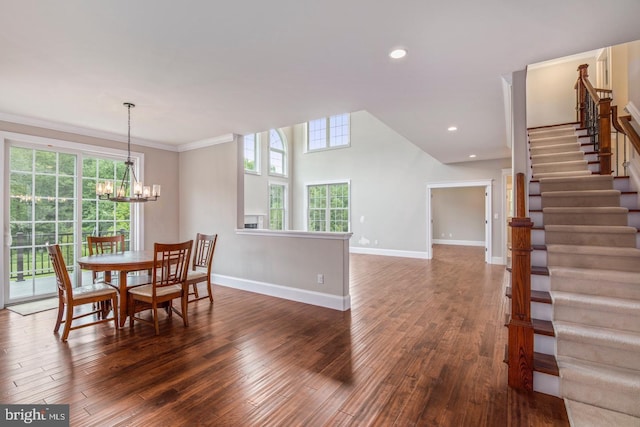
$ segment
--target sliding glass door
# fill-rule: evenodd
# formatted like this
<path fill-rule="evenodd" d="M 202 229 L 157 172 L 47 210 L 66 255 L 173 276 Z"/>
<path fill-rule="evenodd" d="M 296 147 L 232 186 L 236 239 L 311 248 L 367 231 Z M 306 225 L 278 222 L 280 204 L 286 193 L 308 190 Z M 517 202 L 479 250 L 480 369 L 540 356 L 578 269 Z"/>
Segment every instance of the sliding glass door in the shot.
<path fill-rule="evenodd" d="M 75 258 L 86 254 L 86 235 L 96 235 L 124 234 L 128 247 L 131 243 L 132 219 L 132 208 L 130 204 L 97 200 L 95 190 L 97 181 L 115 180 L 122 175 L 123 162 L 118 159 L 102 157 L 73 150 L 62 151 L 47 147 L 33 147 L 12 143 L 8 149 L 9 237 L 9 282 L 5 294 L 8 303 L 40 298 L 57 294 L 54 273 L 47 256 L 46 245 L 56 243 L 60 245 L 66 263 L 74 283 L 80 283 L 75 276 Z"/>
<path fill-rule="evenodd" d="M 9 151 L 9 161 L 10 169 L 9 182 L 10 211 L 9 216 L 11 237 L 10 256 L 10 275 L 9 302 L 52 294 L 56 293 L 56 286 L 45 246 L 50 243 L 59 243 L 67 262 L 72 268 L 75 259 L 76 201 L 77 155 L 12 146 Z"/>

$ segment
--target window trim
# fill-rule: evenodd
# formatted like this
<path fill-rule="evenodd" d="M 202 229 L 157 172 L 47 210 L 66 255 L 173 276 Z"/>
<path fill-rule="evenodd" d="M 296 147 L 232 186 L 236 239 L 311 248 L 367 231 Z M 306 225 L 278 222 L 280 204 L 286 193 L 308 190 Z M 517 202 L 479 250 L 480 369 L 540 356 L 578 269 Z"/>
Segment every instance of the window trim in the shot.
<path fill-rule="evenodd" d="M 261 148 L 260 133 L 251 133 L 249 134 L 242 135 L 242 139 L 243 167 L 244 173 L 255 175 L 261 175 Z M 255 166 L 255 170 L 251 170 L 247 169 L 244 165 L 244 160 L 246 160 L 245 155 L 244 157 L 245 151 L 245 136 L 252 135 L 254 136 L 254 147 L 255 157 L 254 162 Z"/>
<path fill-rule="evenodd" d="M 270 176 L 283 177 L 288 177 L 288 144 L 287 139 L 283 132 L 279 129 L 272 128 L 268 132 L 268 142 L 269 140 L 268 149 L 269 154 L 268 157 L 268 173 Z M 282 153 L 283 161 L 282 168 L 283 166 L 283 173 L 272 172 L 271 167 L 271 151 Z M 277 132 L 283 145 L 283 150 L 271 148 L 271 131 Z"/>
<path fill-rule="evenodd" d="M 22 147 L 37 149 L 45 148 L 50 151 L 61 152 L 78 155 L 77 161 L 80 165 L 80 172 L 82 156 L 94 156 L 114 159 L 120 161 L 126 161 L 128 152 L 125 150 L 50 138 L 10 132 L 0 131 L 0 139 L 3 143 L 2 152 L 0 156 L 0 161 L 4 168 L 3 181 L 0 191 L 0 197 L 4 203 L 7 196 L 6 187 L 9 175 L 9 169 L 6 164 L 8 157 L 6 153 L 11 144 Z M 144 250 L 144 204 L 140 203 L 132 204 L 131 220 L 134 225 L 130 235 L 133 241 L 131 250 Z M 140 181 L 144 181 L 144 153 L 131 151 L 131 156 L 137 176 Z M 82 190 L 82 180 L 80 174 L 76 183 L 78 196 L 81 202 Z M 0 256 L 4 265 L 5 247 L 5 237 L 0 248 Z M 76 214 L 78 218 L 82 219 L 82 202 L 76 206 Z M 0 307 L 5 304 L 5 288 L 0 291 Z M 4 208 L 0 214 L 0 220 L 4 226 L 7 219 Z M 76 231 L 80 236 L 82 232 L 81 226 L 82 221 L 78 220 L 76 224 Z M 0 270 L 3 279 L 8 273 L 3 266 Z M 83 242 L 78 241 L 76 250 L 80 253 Z"/>
<path fill-rule="evenodd" d="M 308 200 L 309 194 L 309 187 L 313 186 L 326 185 L 343 184 L 347 184 L 348 194 L 348 203 L 349 205 L 347 210 L 348 214 L 348 230 L 345 232 L 338 232 L 322 231 L 319 233 L 351 233 L 351 220 L 352 216 L 351 211 L 351 179 L 334 179 L 336 180 L 318 181 L 306 182 L 304 185 L 304 232 L 316 232 L 314 231 L 309 231 L 309 204 Z"/>
<path fill-rule="evenodd" d="M 305 153 L 320 152 L 330 150 L 340 149 L 347 148 L 351 146 L 351 113 L 344 113 L 340 114 L 337 114 L 317 119 L 311 120 L 312 121 L 325 119 L 325 142 L 324 146 L 320 148 L 316 148 L 312 149 L 309 144 L 310 140 L 309 133 L 309 120 L 305 124 L 306 139 L 305 148 Z M 330 143 L 331 139 L 330 124 L 330 118 L 339 116 L 347 116 L 349 121 L 349 143 L 342 145 L 331 146 Z"/>
<path fill-rule="evenodd" d="M 269 225 L 268 229 L 276 231 L 285 231 L 289 229 L 289 222 L 288 218 L 289 214 L 288 199 L 288 183 L 284 182 L 274 181 L 269 181 L 268 186 L 268 210 L 267 221 Z M 284 188 L 283 193 L 283 230 L 275 230 L 270 228 L 271 222 L 271 186 L 280 186 Z"/>

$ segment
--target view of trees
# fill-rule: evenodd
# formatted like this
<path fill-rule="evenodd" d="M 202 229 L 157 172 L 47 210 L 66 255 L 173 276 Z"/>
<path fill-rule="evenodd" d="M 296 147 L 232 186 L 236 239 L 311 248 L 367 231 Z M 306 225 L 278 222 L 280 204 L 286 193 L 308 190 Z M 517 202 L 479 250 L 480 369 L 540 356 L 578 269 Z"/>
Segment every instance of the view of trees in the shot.
<path fill-rule="evenodd" d="M 124 165 L 122 161 L 92 157 L 77 153 L 69 153 L 24 147 L 10 146 L 9 159 L 10 170 L 9 177 L 9 220 L 12 240 L 10 254 L 10 276 L 11 280 L 52 273 L 45 247 L 49 243 L 60 243 L 66 263 L 71 267 L 75 262 L 75 253 L 78 241 L 86 242 L 86 235 L 107 235 L 119 232 L 124 233 L 128 241 L 131 228 L 131 208 L 129 204 L 98 200 L 95 191 L 97 181 L 115 180 L 124 172 Z M 77 222 L 81 223 L 82 235 L 77 236 Z M 77 172 L 80 157 L 81 176 Z M 78 218 L 78 206 L 81 206 L 81 218 Z M 83 252 L 87 249 L 84 243 Z"/>

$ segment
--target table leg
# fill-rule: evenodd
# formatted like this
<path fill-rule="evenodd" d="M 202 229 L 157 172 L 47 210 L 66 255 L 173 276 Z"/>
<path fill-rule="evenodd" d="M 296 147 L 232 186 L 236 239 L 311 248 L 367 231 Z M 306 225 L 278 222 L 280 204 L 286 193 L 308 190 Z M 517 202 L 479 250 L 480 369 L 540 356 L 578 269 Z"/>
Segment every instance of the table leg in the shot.
<path fill-rule="evenodd" d="M 127 306 L 128 308 L 127 299 L 127 271 L 120 271 L 119 274 L 119 319 L 120 327 L 123 328 L 127 317 Z"/>

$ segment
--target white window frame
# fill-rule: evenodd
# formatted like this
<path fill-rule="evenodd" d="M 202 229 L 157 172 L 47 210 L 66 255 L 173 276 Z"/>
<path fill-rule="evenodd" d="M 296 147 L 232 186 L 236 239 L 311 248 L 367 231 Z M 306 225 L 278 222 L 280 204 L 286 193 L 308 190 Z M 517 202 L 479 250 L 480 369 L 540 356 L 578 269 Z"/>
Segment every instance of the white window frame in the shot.
<path fill-rule="evenodd" d="M 283 132 L 279 129 L 270 129 L 268 134 L 269 146 L 268 144 L 269 154 L 268 158 L 269 164 L 269 175 L 274 176 L 287 177 L 287 161 L 288 163 L 287 154 L 287 140 Z M 282 154 L 282 168 L 283 172 L 279 173 L 272 171 L 272 162 L 271 153 L 274 152 Z M 271 132 L 276 132 L 281 140 L 283 148 L 281 149 L 273 148 L 271 145 Z"/>
<path fill-rule="evenodd" d="M 7 189 L 9 176 L 8 157 L 6 153 L 12 143 L 21 147 L 40 149 L 45 148 L 50 151 L 53 146 L 55 151 L 78 155 L 77 162 L 78 178 L 76 183 L 78 200 L 76 214 L 77 218 L 82 219 L 82 205 L 81 201 L 82 191 L 82 155 L 110 158 L 125 161 L 127 157 L 127 151 L 92 145 L 10 132 L 0 132 L 0 140 L 3 144 L 0 160 L 4 170 L 3 181 L 0 191 L 0 198 L 5 206 L 0 213 L 0 221 L 4 228 L 8 227 L 8 208 L 9 204 L 5 199 L 8 195 Z M 131 218 L 132 228 L 130 232 L 131 243 L 130 250 L 144 250 L 144 204 L 135 202 L 132 206 Z M 9 247 L 8 233 L 4 233 L 0 250 L 0 277 L 8 284 L 8 268 L 5 264 L 5 247 Z M 142 182 L 144 178 L 144 153 L 130 152 L 138 180 Z M 0 307 L 3 307 L 8 296 L 8 288 L 3 288 L 0 292 Z M 77 220 L 76 225 L 77 236 L 82 236 L 82 220 Z M 81 254 L 83 242 L 78 241 L 76 251 Z M 75 267 L 79 272 L 79 266 Z"/>
<path fill-rule="evenodd" d="M 307 139 L 306 144 L 306 152 L 315 152 L 328 150 L 339 149 L 350 147 L 351 137 L 351 128 L 350 113 L 334 115 L 316 120 L 325 120 L 325 141 L 323 146 L 318 148 L 311 148 L 310 145 L 311 138 L 310 137 L 310 126 L 308 121 L 306 124 L 306 135 Z M 332 145 L 332 140 L 335 136 L 332 131 L 331 122 L 332 119 L 345 116 L 348 123 L 348 141 L 346 144 Z"/>
<path fill-rule="evenodd" d="M 325 185 L 346 184 L 348 192 L 348 207 L 347 211 L 348 215 L 348 220 L 347 222 L 348 228 L 347 232 L 351 232 L 351 220 L 352 216 L 351 211 L 351 184 L 350 179 L 342 179 L 338 180 L 312 182 L 305 183 L 304 189 L 305 193 L 304 202 L 304 231 L 309 232 L 309 204 L 308 200 L 309 194 L 309 187 L 316 186 Z M 327 226 L 330 225 L 330 213 L 331 209 L 329 205 L 326 210 L 329 214 L 327 217 Z M 322 231 L 326 233 L 334 233 L 330 231 Z"/>
<path fill-rule="evenodd" d="M 271 190 L 272 186 L 279 186 L 283 187 L 283 228 L 279 231 L 284 231 L 289 229 L 288 218 L 289 211 L 288 206 L 288 184 L 284 182 L 269 181 L 268 192 L 268 219 L 267 217 L 268 224 L 268 228 L 271 229 Z"/>
<path fill-rule="evenodd" d="M 260 146 L 261 148 L 260 139 L 260 134 L 254 133 L 250 134 L 243 135 L 243 168 L 245 173 L 257 175 L 261 175 L 261 157 Z M 252 135 L 253 135 L 254 139 L 254 151 L 255 155 L 254 161 L 255 169 L 253 170 L 245 168 L 246 152 L 246 145 L 247 141 L 246 137 Z"/>

